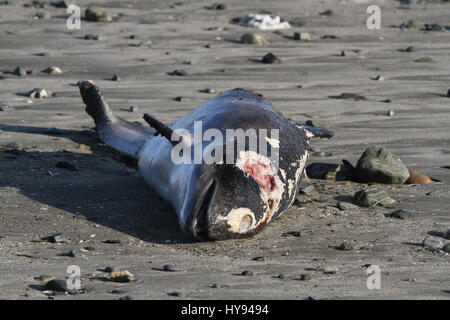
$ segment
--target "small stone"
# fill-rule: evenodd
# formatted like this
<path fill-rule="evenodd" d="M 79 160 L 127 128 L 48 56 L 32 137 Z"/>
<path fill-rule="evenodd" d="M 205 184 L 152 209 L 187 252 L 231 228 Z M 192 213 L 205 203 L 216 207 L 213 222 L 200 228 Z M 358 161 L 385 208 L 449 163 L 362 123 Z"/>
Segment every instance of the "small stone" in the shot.
<path fill-rule="evenodd" d="M 174 100 L 179 102 L 183 102 L 184 100 L 185 99 L 181 96 L 177 96 L 179 97 L 175 97 Z"/>
<path fill-rule="evenodd" d="M 69 170 L 72 171 L 79 171 L 79 169 L 76 165 L 66 161 L 60 161 L 56 163 L 56 167 Z"/>
<path fill-rule="evenodd" d="M 74 4 L 74 1 L 68 0 L 60 0 L 56 2 L 53 5 L 58 8 L 67 8 L 71 5 Z"/>
<path fill-rule="evenodd" d="M 319 15 L 325 16 L 329 16 L 333 14 L 333 11 L 330 9 L 328 9 L 324 11 L 319 13 Z"/>
<path fill-rule="evenodd" d="M 214 10 L 223 10 L 227 9 L 227 8 L 226 4 L 220 3 L 215 3 L 210 7 L 209 8 L 209 9 Z"/>
<path fill-rule="evenodd" d="M 101 36 L 93 34 L 86 34 L 84 37 L 85 40 L 98 40 L 96 41 L 100 40 Z"/>
<path fill-rule="evenodd" d="M 42 71 L 42 72 L 47 73 L 53 75 L 55 75 L 62 74 L 62 73 L 61 69 L 55 66 L 51 66 L 49 67 Z"/>
<path fill-rule="evenodd" d="M 55 279 L 55 277 L 50 275 L 39 275 L 41 276 L 37 277 L 37 280 L 44 282 L 47 282 Z"/>
<path fill-rule="evenodd" d="M 354 168 L 343 164 L 319 163 L 312 163 L 306 168 L 306 172 L 308 177 L 314 179 L 321 179 L 333 181 L 341 181 L 353 178 L 354 174 Z"/>
<path fill-rule="evenodd" d="M 445 31 L 445 27 L 439 24 L 435 23 L 431 24 L 424 24 L 422 30 L 426 31 L 430 31 L 441 32 Z"/>
<path fill-rule="evenodd" d="M 0 111 L 3 112 L 7 111 L 9 108 L 9 106 L 5 104 L 0 104 Z"/>
<path fill-rule="evenodd" d="M 69 241 L 60 233 L 56 233 L 58 234 L 55 234 L 48 236 L 44 238 L 43 239 L 53 243 L 66 243 Z"/>
<path fill-rule="evenodd" d="M 406 22 L 403 22 L 400 26 L 401 29 L 418 29 L 420 28 L 419 24 L 415 21 L 414 20 L 410 20 Z"/>
<path fill-rule="evenodd" d="M 359 49 L 345 49 L 341 51 L 340 55 L 343 56 L 351 56 L 362 57 L 362 51 Z"/>
<path fill-rule="evenodd" d="M 393 117 L 394 115 L 395 117 L 395 111 L 394 110 L 390 110 L 387 112 L 387 116 Z"/>
<path fill-rule="evenodd" d="M 401 209 L 400 209 L 391 213 L 391 217 L 399 219 L 404 220 L 408 219 L 411 215 L 409 211 Z"/>
<path fill-rule="evenodd" d="M 250 270 L 246 270 L 242 272 L 241 275 L 244 276 L 254 276 L 254 272 Z"/>
<path fill-rule="evenodd" d="M 309 185 L 302 187 L 300 190 L 301 193 L 308 195 L 314 191 L 315 189 L 316 188 L 312 185 Z"/>
<path fill-rule="evenodd" d="M 51 15 L 49 13 L 45 12 L 39 12 L 37 13 L 36 13 L 34 17 L 37 19 L 50 19 L 51 17 Z"/>
<path fill-rule="evenodd" d="M 108 244 L 120 244 L 121 242 L 120 240 L 116 239 L 109 239 L 102 241 L 103 243 Z"/>
<path fill-rule="evenodd" d="M 343 251 L 349 251 L 354 250 L 354 246 L 351 243 L 343 241 L 340 245 L 335 247 L 335 249 Z"/>
<path fill-rule="evenodd" d="M 204 88 L 206 89 L 200 90 L 200 92 L 205 93 L 210 93 L 208 94 L 212 93 L 214 93 L 217 91 L 211 88 Z"/>
<path fill-rule="evenodd" d="M 137 108 L 139 107 L 132 105 L 130 106 L 128 111 L 131 112 L 135 112 L 139 109 Z"/>
<path fill-rule="evenodd" d="M 111 266 L 107 266 L 103 271 L 109 273 L 117 272 L 119 270 L 115 267 Z"/>
<path fill-rule="evenodd" d="M 268 64 L 277 64 L 281 63 L 281 59 L 280 59 L 271 53 L 267 53 L 262 59 L 262 62 Z"/>
<path fill-rule="evenodd" d="M 20 76 L 21 76 L 21 77 L 26 75 L 26 71 L 20 66 L 17 66 L 13 72 L 13 75 Z"/>
<path fill-rule="evenodd" d="M 365 151 L 358 161 L 355 170 L 356 175 L 361 182 L 370 182 L 390 184 L 403 184 L 410 176 L 408 169 L 397 156 L 396 156 L 388 150 L 384 148 L 375 147 L 371 147 L 365 150 Z"/>
<path fill-rule="evenodd" d="M 180 297 L 185 297 L 185 293 L 180 291 L 176 291 L 168 293 L 169 296 Z"/>
<path fill-rule="evenodd" d="M 311 37 L 309 33 L 305 32 L 299 33 L 301 32 L 295 32 L 293 38 L 298 41 L 311 41 Z"/>
<path fill-rule="evenodd" d="M 443 249 L 444 246 L 441 240 L 437 238 L 431 236 L 427 236 L 423 241 L 423 247 L 431 251 L 438 251 L 442 249 Z"/>
<path fill-rule="evenodd" d="M 444 246 L 443 251 L 447 253 L 450 253 L 450 242 L 448 243 Z"/>
<path fill-rule="evenodd" d="M 120 78 L 118 74 L 116 72 L 111 79 L 111 81 L 120 81 Z"/>
<path fill-rule="evenodd" d="M 153 43 L 152 42 L 151 40 L 145 40 L 140 42 L 135 46 L 142 48 L 147 48 L 151 47 Z"/>
<path fill-rule="evenodd" d="M 169 264 L 167 264 L 163 266 L 163 270 L 167 272 L 176 272 L 180 271 L 176 266 Z"/>
<path fill-rule="evenodd" d="M 338 202 L 337 205 L 338 208 L 343 211 L 349 211 L 357 209 L 357 205 L 356 207 L 354 204 L 347 202 Z"/>
<path fill-rule="evenodd" d="M 450 240 L 450 228 L 448 228 L 444 234 L 444 236 L 443 237 L 448 240 Z"/>
<path fill-rule="evenodd" d="M 447 97 L 450 97 L 450 89 L 448 89 L 447 93 Z"/>
<path fill-rule="evenodd" d="M 125 283 L 131 282 L 136 280 L 134 276 L 129 271 L 125 270 L 124 271 L 112 272 L 109 275 L 109 279 L 114 282 L 118 282 Z"/>
<path fill-rule="evenodd" d="M 429 57 L 422 57 L 413 61 L 416 61 L 414 62 L 425 63 L 432 63 L 436 62 L 433 58 Z"/>
<path fill-rule="evenodd" d="M 299 280 L 304 281 L 308 281 L 312 279 L 312 276 L 309 274 L 301 274 Z"/>
<path fill-rule="evenodd" d="M 36 99 L 43 99 L 47 98 L 51 96 L 51 92 L 47 90 L 39 88 L 35 88 L 27 94 L 28 96 L 28 97 Z"/>
<path fill-rule="evenodd" d="M 276 277 L 279 279 L 283 279 L 282 280 L 286 279 L 286 275 L 282 274 L 280 274 Z"/>
<path fill-rule="evenodd" d="M 256 261 L 265 261 L 265 258 L 261 256 L 257 256 L 259 257 L 255 257 L 251 260 Z"/>
<path fill-rule="evenodd" d="M 363 100 L 367 100 L 367 98 L 365 96 L 353 93 L 343 92 L 339 97 L 338 95 L 338 99 L 349 99 L 357 101 Z"/>
<path fill-rule="evenodd" d="M 299 231 L 292 231 L 288 232 L 281 234 L 284 236 L 288 236 L 301 237 L 301 232 Z"/>
<path fill-rule="evenodd" d="M 188 74 L 189 73 L 185 70 L 184 69 L 180 70 L 174 70 L 173 72 L 169 73 L 170 75 L 181 76 L 187 76 Z"/>
<path fill-rule="evenodd" d="M 77 294 L 78 292 L 77 290 L 73 289 L 69 289 L 67 286 L 67 282 L 66 280 L 58 279 L 53 279 L 46 283 L 44 287 L 44 290 L 50 290 L 58 292 L 67 292 L 70 294 Z"/>
<path fill-rule="evenodd" d="M 128 295 L 125 296 L 121 297 L 120 296 L 119 300 L 134 300 L 134 298 L 132 296 Z"/>
<path fill-rule="evenodd" d="M 85 12 L 85 17 L 87 21 L 96 22 L 110 22 L 112 21 L 112 17 L 101 8 L 99 7 L 92 6 L 92 7 L 87 8 Z"/>
<path fill-rule="evenodd" d="M 335 266 L 327 265 L 322 265 L 315 269 L 318 271 L 320 271 L 324 273 L 325 274 L 335 274 L 339 272 L 339 268 Z"/>
<path fill-rule="evenodd" d="M 70 250 L 68 254 L 66 254 L 70 257 L 77 258 L 85 258 L 84 254 L 79 250 Z"/>
<path fill-rule="evenodd" d="M 262 45 L 267 45 L 269 44 L 268 41 L 261 36 L 257 34 L 253 33 L 245 33 L 241 38 L 241 42 L 245 44 Z"/>
<path fill-rule="evenodd" d="M 354 198 L 355 203 L 360 206 L 365 207 L 372 207 L 378 205 L 385 207 L 393 205 L 396 201 L 389 197 L 385 191 L 380 191 L 375 189 L 373 190 L 362 190 L 355 193 Z"/>
<path fill-rule="evenodd" d="M 384 81 L 385 79 L 380 75 L 376 76 L 378 77 L 373 78 L 374 80 L 379 81 Z"/>

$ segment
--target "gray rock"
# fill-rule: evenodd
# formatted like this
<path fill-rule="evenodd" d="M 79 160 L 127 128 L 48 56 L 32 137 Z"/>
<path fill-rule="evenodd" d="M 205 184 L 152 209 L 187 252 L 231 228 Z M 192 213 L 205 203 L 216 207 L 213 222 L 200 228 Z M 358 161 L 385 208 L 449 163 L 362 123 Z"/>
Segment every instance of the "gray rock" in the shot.
<path fill-rule="evenodd" d="M 63 293 L 67 292 L 70 294 L 77 294 L 78 292 L 78 290 L 73 289 L 69 289 L 67 286 L 67 282 L 66 280 L 58 279 L 53 279 L 55 280 L 51 280 L 45 284 L 44 289 L 45 290 L 50 290 Z"/>
<path fill-rule="evenodd" d="M 445 27 L 439 24 L 435 23 L 431 24 L 424 24 L 422 30 L 427 31 L 434 31 L 441 32 L 445 31 Z"/>
<path fill-rule="evenodd" d="M 385 148 L 371 147 L 366 150 L 358 161 L 355 170 L 356 175 L 359 180 L 363 182 L 370 182 L 390 184 L 403 184 L 410 176 L 408 169 L 399 158 Z"/>
<path fill-rule="evenodd" d="M 450 242 L 448 243 L 444 246 L 443 251 L 447 253 L 450 253 Z"/>
<path fill-rule="evenodd" d="M 170 75 L 181 76 L 187 76 L 189 74 L 186 70 L 182 69 L 180 70 L 174 70 L 173 72 L 169 73 Z"/>
<path fill-rule="evenodd" d="M 77 250 L 72 250 L 67 254 L 69 257 L 78 258 L 85 258 L 85 255 L 81 252 L 83 251 Z"/>
<path fill-rule="evenodd" d="M 357 209 L 358 207 L 351 203 L 347 202 L 338 202 L 337 205 L 338 208 L 343 211 L 349 211 Z"/>
<path fill-rule="evenodd" d="M 241 275 L 244 276 L 254 276 L 254 272 L 250 270 L 246 270 L 242 272 Z"/>
<path fill-rule="evenodd" d="M 58 8 L 67 8 L 71 5 L 76 3 L 75 2 L 71 0 L 60 0 L 56 2 L 53 5 Z"/>
<path fill-rule="evenodd" d="M 448 240 L 450 240 L 450 228 L 448 228 L 444 234 L 444 238 Z"/>
<path fill-rule="evenodd" d="M 138 109 L 138 107 L 133 105 L 132 104 L 129 108 L 129 112 L 136 112 Z"/>
<path fill-rule="evenodd" d="M 267 45 L 268 43 L 268 41 L 261 36 L 257 34 L 253 33 L 245 33 L 241 38 L 241 42 L 245 44 L 262 45 Z"/>
<path fill-rule="evenodd" d="M 350 179 L 354 177 L 353 167 L 346 164 L 345 163 L 341 164 L 319 163 L 312 163 L 306 168 L 306 172 L 309 178 L 316 179 L 321 179 L 335 181 L 341 181 Z"/>
<path fill-rule="evenodd" d="M 281 59 L 280 59 L 273 54 L 272 53 L 268 53 L 262 58 L 262 62 L 268 64 L 277 64 L 281 63 Z"/>
<path fill-rule="evenodd" d="M 396 201 L 390 198 L 386 192 L 375 189 L 373 190 L 362 190 L 355 193 L 354 198 L 355 203 L 360 206 L 365 207 L 372 207 L 376 205 L 379 205 L 384 207 L 393 205 Z"/>
<path fill-rule="evenodd" d="M 167 264 L 163 266 L 163 270 L 167 272 L 177 272 L 181 270 L 175 266 L 170 264 Z"/>
<path fill-rule="evenodd" d="M 120 78 L 118 74 L 116 72 L 111 79 L 113 81 L 120 81 Z"/>
<path fill-rule="evenodd" d="M 438 251 L 442 249 L 443 249 L 444 246 L 442 241 L 439 239 L 431 236 L 427 236 L 423 241 L 423 247 L 431 251 Z"/>
<path fill-rule="evenodd" d="M 357 101 L 363 100 L 367 100 L 367 98 L 365 96 L 353 93 L 345 92 L 338 96 L 339 100 L 340 99 L 354 100 Z"/>
<path fill-rule="evenodd" d="M 312 276 L 309 274 L 301 274 L 299 280 L 304 281 L 308 281 L 312 279 Z"/>
<path fill-rule="evenodd" d="M 61 233 L 57 233 L 43 238 L 43 239 L 53 243 L 67 243 L 68 241 Z"/>
<path fill-rule="evenodd" d="M 17 66 L 13 72 L 13 75 L 20 76 L 21 76 L 21 77 L 26 75 L 26 71 L 20 66 Z"/>
<path fill-rule="evenodd" d="M 401 209 L 400 209 L 391 213 L 391 217 L 404 220 L 408 219 L 411 215 L 411 213 L 409 211 Z"/>
<path fill-rule="evenodd" d="M 202 90 L 200 90 L 200 92 L 205 93 L 214 93 L 217 91 L 211 88 L 206 88 Z"/>
<path fill-rule="evenodd" d="M 99 7 L 92 6 L 92 7 L 87 8 L 85 12 L 85 17 L 87 21 L 96 22 L 110 22 L 112 21 L 112 17 L 101 8 Z"/>
<path fill-rule="evenodd" d="M 309 185 L 302 187 L 300 190 L 301 193 L 308 195 L 314 191 L 315 189 L 316 188 L 312 185 Z"/>
<path fill-rule="evenodd" d="M 276 277 L 279 279 L 283 279 L 282 280 L 286 279 L 286 275 L 282 274 L 280 274 Z"/>
<path fill-rule="evenodd" d="M 324 273 L 325 274 L 335 274 L 339 272 L 339 268 L 337 266 L 327 265 L 323 265 L 316 268 L 316 271 L 320 271 Z"/>
<path fill-rule="evenodd" d="M 340 244 L 340 245 L 335 247 L 335 249 L 343 251 L 349 251 L 354 250 L 354 246 L 350 243 L 345 241 Z"/>
<path fill-rule="evenodd" d="M 0 111 L 3 112 L 7 111 L 9 108 L 9 106 L 5 104 L 0 104 Z"/>

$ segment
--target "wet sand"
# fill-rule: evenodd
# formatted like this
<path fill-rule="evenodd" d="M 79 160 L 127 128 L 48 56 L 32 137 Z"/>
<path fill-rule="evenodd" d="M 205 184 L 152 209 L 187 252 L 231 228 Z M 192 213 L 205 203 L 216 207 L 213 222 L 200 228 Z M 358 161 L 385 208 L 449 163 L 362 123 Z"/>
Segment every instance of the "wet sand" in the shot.
<path fill-rule="evenodd" d="M 87 293 L 71 296 L 56 296 L 55 299 L 116 299 L 127 294 L 137 299 L 181 299 L 168 296 L 169 292 L 182 291 L 187 299 L 306 299 L 450 299 L 449 255 L 424 250 L 420 244 L 426 236 L 433 235 L 445 242 L 441 234 L 449 227 L 450 179 L 450 156 L 440 149 L 450 149 L 450 98 L 445 96 L 450 84 L 450 33 L 391 28 L 413 18 L 416 22 L 448 24 L 449 4 L 402 5 L 396 1 L 378 1 L 382 15 L 382 30 L 368 30 L 365 25 L 367 1 L 260 1 L 227 1 L 227 10 L 207 10 L 212 1 L 183 1 L 178 5 L 163 1 L 95 1 L 114 17 L 113 23 L 81 22 L 81 30 L 68 30 L 65 26 L 65 10 L 49 7 L 44 9 L 24 8 L 22 0 L 11 6 L 0 6 L 0 68 L 5 79 L 0 80 L 0 103 L 9 105 L 9 110 L 0 113 L 0 146 L 16 143 L 16 148 L 27 152 L 16 154 L 0 152 L 0 299 L 48 299 L 34 278 L 47 273 L 64 279 L 67 265 L 79 265 L 83 275 L 95 273 L 101 278 L 81 282 Z M 329 157 L 310 157 L 307 164 L 317 162 L 338 163 L 345 158 L 354 164 L 367 147 L 374 145 L 385 147 L 401 158 L 407 166 L 443 182 L 430 185 L 378 185 L 312 180 L 316 190 L 304 208 L 295 206 L 251 239 L 214 242 L 198 242 L 181 235 L 174 211 L 146 185 L 133 168 L 127 165 L 119 155 L 96 140 L 92 121 L 86 114 L 75 83 L 84 79 L 92 79 L 98 84 L 116 114 L 128 120 L 140 122 L 145 111 L 168 124 L 215 95 L 198 92 L 207 87 L 219 92 L 238 87 L 251 89 L 263 94 L 286 116 L 299 122 L 311 119 L 334 131 L 335 137 L 329 140 L 313 140 L 312 147 L 333 154 Z M 290 37 L 294 32 L 310 32 L 313 41 L 301 42 L 271 31 L 258 31 L 229 23 L 232 18 L 263 10 L 306 25 L 282 31 Z M 337 201 L 349 201 L 355 192 L 367 187 L 383 189 L 397 201 L 394 208 L 357 209 L 339 215 L 327 214 L 323 207 L 336 205 Z M 139 280 L 135 283 L 121 284 L 103 281 L 101 270 L 109 265 L 128 270 Z M 381 271 L 381 290 L 369 290 L 366 285 L 366 264 L 380 265 Z M 244 45 L 238 41 L 244 32 L 258 32 L 270 42 L 265 46 Z M 25 94 L 37 87 L 51 90 L 55 97 L 29 102 Z M 63 244 L 32 241 L 59 231 L 71 241 Z M 405 221 L 384 216 L 397 209 L 405 209 L 414 213 L 414 217 Z M 352 92 L 366 96 L 368 101 L 349 101 L 332 98 L 343 92 Z M 282 60 L 282 64 L 266 65 L 257 61 L 270 51 Z M 82 258 L 66 257 L 66 252 L 88 246 L 93 248 Z M 65 160 L 77 164 L 79 172 L 56 168 L 56 162 Z M 340 267 L 336 275 L 311 270 L 324 264 Z M 35 73 L 20 77 L 8 74 L 18 65 Z M 62 75 L 48 75 L 39 71 L 55 65 L 64 70 Z M 333 248 L 344 241 L 352 242 L 357 250 L 340 251 Z M 363 56 L 339 56 L 343 49 L 362 49 Z M 107 37 L 103 41 L 84 40 L 84 34 L 97 34 Z M 44 11 L 50 13 L 51 19 L 35 20 L 34 13 Z M 162 272 L 164 264 L 175 264 L 181 272 Z M 190 75 L 177 77 L 167 74 L 177 69 L 186 69 Z M 420 63 L 413 61 L 422 57 L 432 57 L 436 63 Z M 50 126 L 62 129 L 60 136 L 46 133 Z M 151 48 L 137 47 L 138 42 L 152 40 Z M 301 231 L 301 237 L 283 236 L 288 231 Z M 312 274 L 310 282 L 297 280 L 304 273 Z M 240 275 L 243 270 L 254 270 L 255 276 L 245 277 Z M 327 9 L 333 9 L 333 16 L 318 15 Z M 83 11 L 91 1 L 77 1 Z M 129 105 L 138 105 L 138 112 L 127 112 Z M 416 52 L 400 52 L 409 46 L 417 47 Z M 121 82 L 108 80 L 118 72 Z M 103 243 L 108 239 L 121 240 L 119 244 Z M 336 35 L 339 39 L 320 39 L 325 35 Z M 123 294 L 110 294 L 113 289 L 124 290 Z M 395 117 L 385 116 L 390 109 L 395 111 Z M 381 74 L 386 81 L 371 80 Z M 265 261 L 253 261 L 256 256 L 263 256 Z M 172 100 L 183 95 L 183 103 Z M 36 56 L 45 51 L 49 56 Z M 276 278 L 283 273 L 287 279 Z"/>

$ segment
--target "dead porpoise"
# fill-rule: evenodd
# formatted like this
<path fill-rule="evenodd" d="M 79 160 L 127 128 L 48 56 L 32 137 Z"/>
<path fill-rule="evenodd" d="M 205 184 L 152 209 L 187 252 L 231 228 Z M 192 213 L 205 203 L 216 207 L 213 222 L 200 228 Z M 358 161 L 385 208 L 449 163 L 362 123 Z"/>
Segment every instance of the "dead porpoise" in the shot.
<path fill-rule="evenodd" d="M 229 90 L 207 101 L 169 126 L 165 125 L 147 114 L 143 116 L 152 128 L 145 127 L 138 123 L 128 122 L 112 113 L 98 87 L 91 80 L 79 82 L 80 92 L 88 114 L 93 118 L 100 138 L 107 145 L 138 160 L 139 172 L 150 187 L 172 205 L 177 214 L 180 227 L 185 233 L 199 239 L 212 239 L 219 240 L 252 236 L 259 231 L 267 224 L 278 217 L 292 205 L 298 192 L 308 154 L 309 140 L 312 136 L 333 137 L 332 131 L 299 125 L 290 121 L 274 108 L 271 102 L 251 91 L 240 89 Z M 218 143 L 218 134 L 226 135 L 230 129 L 247 132 L 259 130 L 265 134 L 257 136 L 257 147 L 252 149 L 248 140 L 239 148 L 235 137 Z M 196 140 L 194 131 L 200 122 L 203 131 L 210 129 L 216 134 L 214 139 Z M 199 151 L 202 156 L 212 149 L 213 140 L 216 148 L 211 154 L 216 161 L 198 161 L 195 151 Z M 177 154 L 190 161 L 174 161 L 174 149 Z M 267 150 L 262 152 L 261 142 L 265 142 Z M 228 149 L 229 144 L 231 140 L 232 149 Z"/>

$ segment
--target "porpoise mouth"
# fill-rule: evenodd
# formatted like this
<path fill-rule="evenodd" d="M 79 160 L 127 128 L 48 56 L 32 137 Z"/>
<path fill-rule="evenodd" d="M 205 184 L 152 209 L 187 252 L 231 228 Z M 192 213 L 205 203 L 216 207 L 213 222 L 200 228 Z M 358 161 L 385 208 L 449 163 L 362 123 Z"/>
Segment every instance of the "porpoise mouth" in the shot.
<path fill-rule="evenodd" d="M 199 199 L 195 208 L 196 208 L 192 222 L 190 230 L 193 232 L 193 236 L 199 239 L 204 240 L 209 239 L 208 234 L 208 214 L 211 203 L 215 193 L 217 184 L 214 179 L 207 189 L 202 195 Z"/>

